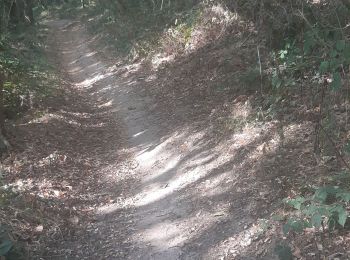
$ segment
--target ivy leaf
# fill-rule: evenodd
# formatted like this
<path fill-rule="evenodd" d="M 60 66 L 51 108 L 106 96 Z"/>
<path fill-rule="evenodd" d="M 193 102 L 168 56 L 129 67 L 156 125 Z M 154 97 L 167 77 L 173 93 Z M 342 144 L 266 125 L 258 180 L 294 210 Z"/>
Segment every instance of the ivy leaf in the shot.
<path fill-rule="evenodd" d="M 341 76 L 339 72 L 335 72 L 333 75 L 333 79 L 331 85 L 330 85 L 332 89 L 333 90 L 335 91 L 340 89 L 341 87 Z"/>

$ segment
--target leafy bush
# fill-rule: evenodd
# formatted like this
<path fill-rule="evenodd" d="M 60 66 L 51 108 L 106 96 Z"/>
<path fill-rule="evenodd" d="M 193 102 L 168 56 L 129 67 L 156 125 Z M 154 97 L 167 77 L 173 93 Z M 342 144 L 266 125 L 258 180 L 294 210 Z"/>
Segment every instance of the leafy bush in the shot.
<path fill-rule="evenodd" d="M 293 198 L 284 199 L 285 203 L 298 211 L 297 217 L 290 218 L 284 226 L 283 230 L 285 234 L 289 233 L 290 231 L 301 232 L 307 227 L 323 228 L 327 228 L 331 230 L 337 228 L 344 228 L 347 223 L 349 214 L 347 210 L 350 200 L 350 191 L 349 186 L 345 185 L 345 187 L 335 186 L 329 185 L 315 189 L 314 194 L 311 196 L 306 197 L 300 196 Z M 345 172 L 334 177 L 337 179 L 350 180 L 349 173 Z M 343 184 L 350 184 L 343 181 Z"/>

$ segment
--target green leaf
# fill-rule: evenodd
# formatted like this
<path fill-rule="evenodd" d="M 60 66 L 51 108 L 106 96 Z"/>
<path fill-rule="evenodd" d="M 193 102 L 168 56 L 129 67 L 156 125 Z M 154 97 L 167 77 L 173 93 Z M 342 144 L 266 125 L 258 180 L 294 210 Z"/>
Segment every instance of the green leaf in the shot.
<path fill-rule="evenodd" d="M 346 44 L 346 46 L 343 52 L 343 55 L 347 62 L 350 62 L 350 44 Z"/>
<path fill-rule="evenodd" d="M 330 230 L 334 230 L 336 227 L 336 222 L 337 222 L 334 215 L 330 215 L 332 216 L 329 216 L 328 222 L 328 226 Z"/>
<path fill-rule="evenodd" d="M 282 81 L 277 74 L 275 75 L 273 75 L 272 80 L 272 84 L 276 89 L 277 87 L 277 89 L 281 87 L 282 83 Z"/>
<path fill-rule="evenodd" d="M 317 227 L 315 228 L 319 228 L 321 226 L 322 222 L 322 217 L 321 215 L 317 213 L 318 214 L 314 214 L 311 219 L 311 222 L 312 226 Z"/>
<path fill-rule="evenodd" d="M 346 44 L 345 40 L 340 40 L 336 42 L 336 49 L 341 52 L 342 51 L 345 49 Z"/>
<path fill-rule="evenodd" d="M 315 213 L 319 213 L 319 206 L 313 205 L 315 204 L 312 204 L 307 206 L 301 210 L 303 214 L 305 214 L 307 216 L 311 216 L 315 214 Z"/>
<path fill-rule="evenodd" d="M 350 154 L 350 140 L 348 140 L 344 148 L 345 152 L 348 154 Z"/>
<path fill-rule="evenodd" d="M 337 194 L 337 198 L 338 198 L 344 201 L 344 202 L 348 202 L 346 203 L 350 202 L 350 192 L 342 192 Z"/>
<path fill-rule="evenodd" d="M 323 188 L 319 188 L 321 189 L 316 190 L 314 197 L 314 199 L 319 201 L 323 203 L 325 202 L 328 196 L 328 194 L 327 189 Z"/>
<path fill-rule="evenodd" d="M 289 199 L 285 200 L 285 203 L 293 207 L 298 210 L 302 209 L 301 208 L 301 205 L 305 202 L 305 198 L 304 198 L 300 196 L 297 197 L 293 199 Z"/>
<path fill-rule="evenodd" d="M 337 57 L 338 53 L 336 50 L 332 50 L 330 53 L 330 56 L 333 58 Z"/>
<path fill-rule="evenodd" d="M 308 31 L 308 33 L 307 31 L 305 35 L 304 46 L 304 50 L 305 54 L 309 54 L 312 50 L 315 45 L 316 45 L 317 41 L 315 40 L 314 33 L 312 31 Z"/>
<path fill-rule="evenodd" d="M 2 241 L 0 245 L 0 256 L 4 256 L 10 251 L 13 246 L 13 245 L 12 241 L 11 241 L 7 239 L 6 239 Z"/>
<path fill-rule="evenodd" d="M 329 67 L 329 63 L 328 61 L 324 61 L 322 62 L 321 63 L 319 68 L 319 72 L 322 74 L 326 73 L 327 72 L 328 72 Z"/>
<path fill-rule="evenodd" d="M 329 69 L 333 72 L 337 71 L 339 68 L 341 64 L 342 63 L 340 59 L 334 58 L 335 59 L 331 59 L 329 65 Z"/>
<path fill-rule="evenodd" d="M 344 227 L 347 220 L 347 218 L 348 216 L 346 211 L 344 210 L 343 212 L 339 213 L 338 218 L 338 223 L 342 226 Z"/>
<path fill-rule="evenodd" d="M 337 206 L 336 209 L 336 210 L 338 214 L 338 223 L 342 226 L 344 227 L 348 216 L 347 212 L 345 208 L 341 206 Z"/>
<path fill-rule="evenodd" d="M 331 85 L 330 85 L 332 89 L 333 90 L 335 91 L 340 89 L 341 87 L 341 76 L 339 72 L 335 72 L 333 75 L 333 79 Z"/>
<path fill-rule="evenodd" d="M 283 59 L 285 58 L 288 53 L 288 51 L 286 50 L 281 50 L 279 54 L 280 54 L 280 58 Z"/>
<path fill-rule="evenodd" d="M 286 236 L 290 231 L 294 231 L 298 233 L 302 232 L 304 228 L 308 226 L 306 222 L 302 220 L 294 219 L 289 219 L 285 225 L 283 227 L 283 231 Z"/>
<path fill-rule="evenodd" d="M 291 248 L 287 245 L 277 245 L 274 250 L 276 254 L 280 260 L 293 260 L 293 256 Z"/>

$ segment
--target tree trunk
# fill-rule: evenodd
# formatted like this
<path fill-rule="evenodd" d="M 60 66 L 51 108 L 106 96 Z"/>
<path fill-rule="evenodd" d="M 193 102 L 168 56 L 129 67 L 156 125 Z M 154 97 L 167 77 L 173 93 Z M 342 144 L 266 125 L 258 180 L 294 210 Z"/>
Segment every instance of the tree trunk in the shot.
<path fill-rule="evenodd" d="M 0 71 L 0 130 L 1 132 L 4 128 L 5 117 L 4 116 L 4 105 L 3 88 L 5 80 L 4 74 Z"/>
<path fill-rule="evenodd" d="M 0 155 L 1 155 L 7 150 L 9 145 L 5 138 L 3 134 L 4 132 L 4 126 L 5 120 L 4 113 L 4 109 L 3 90 L 3 86 L 5 79 L 5 78 L 1 71 L 0 72 Z"/>
<path fill-rule="evenodd" d="M 26 18 L 25 20 L 25 5 L 24 0 L 16 0 L 17 14 L 17 20 L 22 23 L 25 22 Z"/>

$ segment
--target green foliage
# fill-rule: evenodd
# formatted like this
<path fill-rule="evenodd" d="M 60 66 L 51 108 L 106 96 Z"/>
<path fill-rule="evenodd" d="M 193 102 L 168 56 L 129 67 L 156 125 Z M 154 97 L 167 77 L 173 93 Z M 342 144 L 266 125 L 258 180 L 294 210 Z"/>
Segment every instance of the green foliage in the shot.
<path fill-rule="evenodd" d="M 9 234 L 11 233 L 11 229 L 5 225 L 1 224 L 0 227 L 0 257 L 5 257 L 6 260 L 23 260 L 27 259 L 25 256 L 25 249 L 23 244 L 19 242 L 15 241 L 12 240 Z"/>
<path fill-rule="evenodd" d="M 280 260 L 292 260 L 293 258 L 292 252 L 290 247 L 287 245 L 277 245 L 275 248 L 275 252 L 277 256 L 278 256 Z"/>
<path fill-rule="evenodd" d="M 13 245 L 12 241 L 8 240 L 2 240 L 2 242 L 0 244 L 0 256 L 6 256 L 6 255 L 11 249 Z"/>
<path fill-rule="evenodd" d="M 350 10 L 341 3 L 327 4 L 331 8 L 337 7 L 334 12 L 319 9 L 316 5 L 310 5 L 308 10 L 304 8 L 303 20 L 294 24 L 302 27 L 294 28 L 292 34 L 285 38 L 283 48 L 273 52 L 271 57 L 273 62 L 270 72 L 271 86 L 280 93 L 285 93 L 287 88 L 293 87 L 297 87 L 308 82 L 310 87 L 316 85 L 324 84 L 324 82 L 329 82 L 330 89 L 334 91 L 339 91 L 342 87 L 342 80 L 345 76 L 344 71 L 350 64 L 350 43 L 348 39 L 347 31 L 343 30 L 339 24 L 347 24 L 349 21 Z M 288 18 L 289 20 L 294 19 L 298 20 L 301 17 L 296 13 L 292 12 Z M 301 10 L 302 1 L 295 1 L 295 10 Z M 317 20 L 312 14 L 318 13 Z M 276 3 L 276 7 L 281 4 Z M 286 19 L 281 17 L 281 20 Z"/>
<path fill-rule="evenodd" d="M 38 28 L 40 29 L 33 28 L 22 31 L 17 30 L 10 33 L 1 40 L 2 51 L 0 53 L 0 69 L 5 72 L 6 78 L 4 85 L 4 110 L 6 117 L 13 118 L 23 111 L 32 108 L 32 106 L 39 103 L 42 99 L 50 94 L 53 88 L 57 86 L 56 80 L 51 68 L 47 63 L 43 47 L 44 46 L 41 31 L 46 28 Z"/>
<path fill-rule="evenodd" d="M 350 154 L 350 140 L 348 140 L 345 145 L 344 150 L 347 154 Z"/>
<path fill-rule="evenodd" d="M 302 232 L 305 227 L 312 227 L 319 228 L 328 224 L 328 229 L 332 229 L 345 226 L 349 215 L 347 210 L 350 200 L 350 190 L 348 189 L 337 186 L 325 186 L 316 189 L 313 195 L 306 198 L 300 196 L 292 199 L 284 199 L 284 202 L 291 207 L 298 211 L 299 218 L 292 218 L 288 220 L 283 229 L 285 235 L 291 231 L 298 232 Z"/>
<path fill-rule="evenodd" d="M 198 3 L 195 1 L 187 1 L 183 0 L 179 1 L 156 0 L 130 1 L 121 0 L 117 1 L 103 0 L 99 1 L 90 1 L 90 5 L 84 9 L 87 15 L 85 17 L 88 23 L 88 28 L 94 32 L 101 33 L 108 44 L 116 47 L 116 53 L 133 59 L 146 56 L 161 46 L 162 36 L 168 32 L 168 41 L 172 43 L 181 42 L 181 45 L 185 46 L 191 38 L 193 29 L 199 16 L 201 15 L 200 8 L 192 8 Z M 63 5 L 59 12 L 61 17 L 72 16 L 76 16 L 83 13 L 83 9 L 75 6 L 74 1 Z"/>
<path fill-rule="evenodd" d="M 13 247 L 14 246 L 12 241 L 10 239 L 8 235 L 7 229 L 2 225 L 0 225 L 0 256 L 6 256 L 10 251 Z"/>

